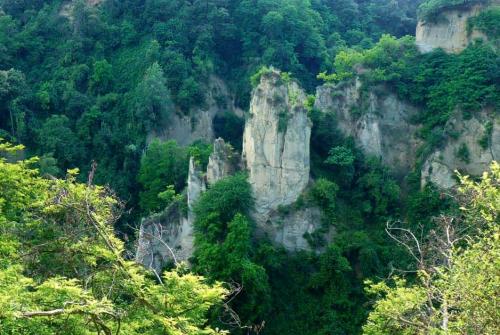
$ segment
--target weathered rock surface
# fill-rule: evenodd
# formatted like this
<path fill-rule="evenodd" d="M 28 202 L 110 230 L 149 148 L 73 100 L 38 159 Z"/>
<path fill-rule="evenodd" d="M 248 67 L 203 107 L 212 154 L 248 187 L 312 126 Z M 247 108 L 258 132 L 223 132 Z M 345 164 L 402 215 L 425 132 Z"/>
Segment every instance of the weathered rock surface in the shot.
<path fill-rule="evenodd" d="M 187 204 L 187 210 L 178 202 L 174 203 L 161 212 L 143 219 L 140 228 L 136 256 L 136 260 L 147 267 L 159 272 L 166 264 L 184 261 L 188 261 L 194 250 L 194 236 L 193 225 L 195 218 L 192 208 L 202 193 L 206 191 L 206 184 L 212 184 L 236 171 L 238 167 L 235 163 L 235 154 L 231 146 L 219 138 L 214 142 L 214 151 L 210 156 L 206 174 L 203 173 L 192 156 L 190 160 L 186 192 Z"/>
<path fill-rule="evenodd" d="M 193 227 L 194 217 L 192 209 L 194 204 L 206 187 L 204 176 L 192 157 L 189 163 L 189 169 L 187 191 L 187 214 L 181 203 L 177 202 L 173 203 L 160 213 L 154 214 L 144 219 L 141 223 L 139 234 L 136 256 L 136 260 L 147 267 L 155 270 L 159 272 L 165 264 L 186 261 L 191 257 L 194 250 L 194 242 Z"/>
<path fill-rule="evenodd" d="M 419 20 L 416 30 L 416 43 L 421 52 L 429 52 L 437 48 L 441 48 L 447 52 L 453 53 L 457 53 L 463 50 L 473 41 L 477 39 L 487 40 L 486 35 L 481 32 L 476 30 L 468 31 L 467 26 L 467 22 L 469 18 L 476 16 L 488 6 L 478 4 L 474 6 L 466 7 L 460 7 L 445 9 L 434 22 L 429 21 Z M 493 1 L 498 3 L 498 0 Z"/>
<path fill-rule="evenodd" d="M 289 207 L 299 198 L 309 184 L 310 163 L 309 150 L 312 123 L 307 116 L 307 111 L 304 107 L 305 94 L 296 83 L 283 80 L 279 71 L 273 70 L 261 77 L 260 84 L 254 89 L 251 101 L 249 118 L 246 123 L 243 139 L 243 161 L 249 173 L 249 181 L 252 187 L 255 203 L 253 216 L 257 224 L 256 236 L 266 236 L 273 242 L 289 251 L 311 250 L 305 235 L 315 232 L 321 225 L 321 211 L 317 208 L 292 209 L 285 215 L 280 214 L 280 208 Z"/>
<path fill-rule="evenodd" d="M 255 218 L 259 226 L 264 226 L 269 218 L 269 213 L 281 206 L 288 205 L 296 201 L 308 184 L 310 168 L 309 147 L 312 123 L 308 118 L 306 109 L 304 108 L 305 94 L 295 82 L 286 83 L 281 77 L 278 71 L 273 70 L 263 75 L 259 85 L 254 89 L 250 106 L 250 114 L 246 123 L 243 138 L 243 161 L 249 173 L 249 181 L 253 189 L 255 200 Z"/>
<path fill-rule="evenodd" d="M 140 227 L 136 255 L 136 261 L 141 264 L 160 273 L 163 267 L 168 264 L 187 260 L 191 257 L 193 249 L 193 242 L 192 225 L 185 216 L 179 203 L 175 203 L 170 206 L 160 213 L 152 215 L 142 220 Z"/>
<path fill-rule="evenodd" d="M 389 166 L 397 177 L 403 177 L 415 166 L 415 154 L 420 142 L 415 135 L 418 127 L 410 121 L 418 112 L 416 108 L 400 100 L 395 94 L 391 93 L 383 88 L 379 88 L 380 92 L 376 93 L 372 90 L 363 94 L 361 88 L 361 83 L 358 79 L 348 83 L 343 83 L 336 85 L 324 85 L 317 88 L 315 104 L 316 108 L 326 113 L 333 113 L 336 117 L 340 131 L 346 136 L 352 136 L 357 144 L 366 154 L 380 158 L 385 165 Z"/>
<path fill-rule="evenodd" d="M 270 213 L 267 223 L 259 227 L 261 229 L 256 233 L 269 237 L 274 244 L 282 246 L 288 251 L 311 250 L 312 248 L 306 236 L 313 233 L 321 228 L 322 217 L 321 210 L 316 207 L 308 207 L 298 210 L 292 210 L 286 214 L 280 214 L 278 210 Z"/>
<path fill-rule="evenodd" d="M 477 114 L 472 118 L 465 121 L 460 113 L 449 121 L 446 127 L 449 133 L 461 134 L 455 139 L 450 137 L 443 148 L 439 149 L 429 156 L 423 166 L 421 173 L 421 177 L 422 185 L 431 182 L 442 188 L 450 188 L 456 185 L 455 170 L 468 174 L 478 176 L 488 169 L 491 162 L 500 159 L 500 116 L 494 111 L 487 112 L 485 111 Z M 483 139 L 483 146 L 479 143 Z"/>
<path fill-rule="evenodd" d="M 207 170 L 206 176 L 208 184 L 213 184 L 219 180 L 230 175 L 234 173 L 234 172 L 237 167 L 237 158 L 230 144 L 226 144 L 222 138 L 217 138 L 214 143 L 213 153 L 210 155 Z"/>
<path fill-rule="evenodd" d="M 205 92 L 205 103 L 203 107 L 196 108 L 190 111 L 189 115 L 185 115 L 180 112 L 172 113 L 165 125 L 159 127 L 157 130 L 150 133 L 149 138 L 171 139 L 176 140 L 177 143 L 184 146 L 192 143 L 197 140 L 204 140 L 210 142 L 214 140 L 214 136 L 213 121 L 216 115 L 221 114 L 228 111 L 242 117 L 244 112 L 235 106 L 234 101 L 225 84 L 221 79 L 215 76 L 211 76 L 208 82 L 208 86 Z"/>

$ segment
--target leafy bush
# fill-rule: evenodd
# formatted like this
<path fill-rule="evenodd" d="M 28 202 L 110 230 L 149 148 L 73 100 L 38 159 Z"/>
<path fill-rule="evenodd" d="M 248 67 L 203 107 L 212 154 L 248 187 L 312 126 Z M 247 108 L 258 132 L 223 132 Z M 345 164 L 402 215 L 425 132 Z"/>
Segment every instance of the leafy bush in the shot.
<path fill-rule="evenodd" d="M 473 30 L 476 29 L 484 33 L 489 38 L 493 40 L 500 39 L 500 28 L 498 22 L 500 22 L 500 6 L 496 5 L 482 11 L 476 16 L 469 18 L 468 21 L 467 26 L 469 33 Z"/>
<path fill-rule="evenodd" d="M 113 226 L 121 212 L 123 205 L 108 188 L 76 182 L 77 170 L 69 170 L 65 179 L 43 179 L 32 166 L 38 158 L 9 162 L 3 157 L 22 149 L 2 142 L 0 146 L 0 232 L 0 320 L 0 332 L 5 335 L 32 334 L 48 335 L 63 332 L 73 334 L 150 334 L 166 332 L 170 334 L 221 334 L 217 330 L 206 325 L 206 318 L 210 309 L 221 304 L 228 292 L 218 283 L 207 284 L 205 278 L 191 274 L 181 268 L 158 275 L 158 282 L 152 273 L 125 257 L 124 243 L 115 235 Z"/>
<path fill-rule="evenodd" d="M 268 277 L 265 269 L 254 261 L 251 248 L 252 242 L 253 226 L 248 214 L 253 204 L 250 187 L 245 174 L 238 174 L 220 180 L 203 193 L 193 209 L 196 216 L 194 224 L 195 234 L 195 248 L 193 263 L 194 269 L 210 278 L 240 285 L 244 289 L 232 303 L 232 307 L 236 309 L 240 317 L 248 323 L 252 323 L 262 319 L 268 311 L 269 295 Z"/>
<path fill-rule="evenodd" d="M 266 66 L 262 66 L 259 70 L 250 77 L 250 81 L 252 85 L 253 88 L 257 87 L 259 84 L 263 75 L 270 73 L 273 71 L 272 69 Z"/>
<path fill-rule="evenodd" d="M 189 147 L 181 147 L 174 140 L 162 142 L 156 138 L 149 145 L 141 159 L 141 163 L 138 178 L 138 180 L 142 187 L 139 203 L 144 214 L 162 210 L 168 203 L 170 198 L 166 192 L 170 188 L 174 194 L 179 193 L 183 190 L 186 184 L 190 157 L 193 157 L 202 167 L 206 167 L 211 150 L 211 146 L 200 142 L 195 143 Z"/>

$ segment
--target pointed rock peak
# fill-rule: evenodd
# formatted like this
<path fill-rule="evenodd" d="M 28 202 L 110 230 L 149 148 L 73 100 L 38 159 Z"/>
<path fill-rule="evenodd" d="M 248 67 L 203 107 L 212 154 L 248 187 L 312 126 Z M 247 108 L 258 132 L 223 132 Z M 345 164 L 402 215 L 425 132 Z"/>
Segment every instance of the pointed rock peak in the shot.
<path fill-rule="evenodd" d="M 261 74 L 260 82 L 253 92 L 250 107 L 250 116 L 245 125 L 243 140 L 243 160 L 249 172 L 249 181 L 252 186 L 256 203 L 257 221 L 265 222 L 269 212 L 283 205 L 287 205 L 295 201 L 308 184 L 310 163 L 309 150 L 311 127 L 304 104 L 306 96 L 303 90 L 285 74 L 274 69 L 269 69 Z"/>

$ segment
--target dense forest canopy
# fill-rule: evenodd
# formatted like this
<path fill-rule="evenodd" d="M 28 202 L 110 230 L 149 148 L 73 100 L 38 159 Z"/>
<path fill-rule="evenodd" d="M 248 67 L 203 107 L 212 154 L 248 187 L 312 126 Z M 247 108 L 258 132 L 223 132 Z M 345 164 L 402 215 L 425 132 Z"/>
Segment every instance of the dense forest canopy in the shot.
<path fill-rule="evenodd" d="M 497 300 L 487 298 L 499 295 L 498 225 L 500 169 L 495 162 L 482 178 L 456 177 L 462 187 L 445 192 L 431 183 L 421 186 L 420 168 L 427 156 L 450 138 L 461 136 L 446 126 L 458 111 L 466 121 L 484 109 L 497 114 L 500 107 L 500 57 L 492 43 L 476 41 L 455 55 L 438 49 L 422 55 L 414 41 L 417 18 L 434 21 L 442 9 L 490 3 L 484 0 L 161 0 L 0 0 L 0 334 L 225 334 L 227 330 L 233 334 L 493 334 L 499 330 Z M 189 265 L 170 264 L 162 273 L 147 270 L 131 261 L 141 218 L 175 205 L 187 212 L 186 187 L 190 157 L 205 170 L 213 145 L 200 140 L 185 146 L 174 141 L 154 138 L 158 131 L 168 127 L 173 114 L 188 117 L 193 124 L 196 111 L 206 106 L 210 83 L 220 80 L 227 86 L 235 106 L 243 111 L 244 117 L 225 110 L 213 120 L 214 131 L 240 151 L 242 133 L 252 91 L 271 68 L 280 69 L 283 80 L 300 84 L 307 91 L 306 113 L 312 122 L 310 175 L 313 181 L 296 202 L 278 210 L 280 216 L 311 206 L 322 212 L 321 228 L 304 236 L 314 251 L 288 252 L 265 238 L 255 238 L 256 226 L 251 214 L 255 203 L 245 170 L 209 186 L 194 206 L 194 253 Z M 416 167 L 401 181 L 379 159 L 366 154 L 353 139 L 340 132 L 335 116 L 314 108 L 314 91 L 318 85 L 340 85 L 360 81 L 362 99 L 370 89 L 388 92 L 419 110 L 412 122 L 419 125 Z M 494 6 L 468 21 L 468 29 L 481 31 L 492 41 L 498 41 L 499 7 Z M 407 237 L 420 235 L 426 252 L 444 257 L 416 257 Z M 478 141 L 484 150 L 491 146 L 493 125 L 490 121 Z M 437 244 L 449 230 L 456 233 L 457 243 Z M 470 157 L 466 146 L 455 153 L 464 163 Z M 324 235 L 333 227 L 335 234 L 328 240 Z M 405 229 L 405 236 L 387 234 Z M 351 110 L 352 115 L 362 116 L 363 110 Z"/>

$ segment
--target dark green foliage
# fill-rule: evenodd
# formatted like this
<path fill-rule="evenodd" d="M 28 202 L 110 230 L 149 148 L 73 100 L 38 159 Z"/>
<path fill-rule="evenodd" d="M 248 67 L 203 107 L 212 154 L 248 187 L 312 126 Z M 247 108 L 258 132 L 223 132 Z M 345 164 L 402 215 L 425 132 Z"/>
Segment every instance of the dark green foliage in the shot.
<path fill-rule="evenodd" d="M 217 138 L 221 137 L 227 142 L 228 142 L 237 150 L 241 150 L 242 144 L 242 139 L 244 127 L 244 119 L 237 116 L 232 113 L 227 112 L 222 115 L 217 115 L 214 119 L 213 123 L 215 136 Z"/>
<path fill-rule="evenodd" d="M 143 79 L 137 87 L 135 94 L 135 108 L 137 118 L 144 123 L 146 132 L 152 130 L 159 124 L 164 124 L 169 114 L 173 108 L 170 101 L 170 94 L 166 86 L 166 81 L 161 66 L 156 62 L 147 69 Z"/>
<path fill-rule="evenodd" d="M 470 164 L 470 152 L 467 145 L 464 143 L 462 143 L 456 153 L 457 158 L 468 164 L 469 162 Z"/>
<path fill-rule="evenodd" d="M 58 161 L 64 169 L 71 167 L 70 163 L 81 158 L 82 153 L 81 146 L 71 128 L 69 119 L 63 115 L 53 115 L 44 122 L 38 133 L 40 147 L 42 151 L 52 154 Z"/>
<path fill-rule="evenodd" d="M 351 166 L 354 162 L 355 157 L 351 149 L 344 146 L 337 146 L 330 149 L 328 158 L 325 161 L 325 163 L 342 167 L 346 167 Z"/>
<path fill-rule="evenodd" d="M 479 143 L 482 148 L 486 150 L 489 146 L 491 142 L 491 138 L 493 131 L 493 123 L 490 121 L 488 121 L 485 126 L 485 131 L 482 137 L 480 138 Z"/>
<path fill-rule="evenodd" d="M 458 108 L 467 117 L 487 106 L 499 108 L 500 95 L 499 76 L 500 61 L 496 53 L 489 45 L 479 42 L 472 45 L 459 54 L 447 54 L 441 50 L 421 55 L 414 44 L 413 38 L 405 37 L 398 40 L 386 35 L 371 49 L 363 52 L 361 63 L 370 70 L 363 74 L 362 78 L 366 85 L 373 86 L 383 84 L 388 85 L 395 90 L 400 97 L 421 108 L 421 111 L 414 121 L 422 124 L 419 135 L 426 140 L 427 146 L 423 148 L 421 156 L 425 156 L 431 148 L 440 145 L 444 139 L 444 126 Z"/>
<path fill-rule="evenodd" d="M 180 192 L 184 187 L 187 177 L 187 168 L 189 158 L 185 149 L 179 147 L 175 141 L 161 142 L 155 139 L 149 145 L 141 160 L 141 166 L 139 171 L 138 180 L 144 189 L 140 193 L 140 205 L 145 214 L 154 211 L 158 211 L 166 205 L 158 195 L 166 190 L 168 186 L 173 185 L 176 192 Z"/>
<path fill-rule="evenodd" d="M 497 5 L 480 12 L 477 16 L 472 17 L 468 19 L 468 25 L 467 27 L 469 32 L 476 29 L 484 33 L 489 38 L 493 40 L 500 38 L 500 6 Z"/>
<path fill-rule="evenodd" d="M 249 211 L 253 203 L 250 186 L 247 181 L 245 174 L 238 174 L 219 181 L 202 194 L 194 209 L 196 219 L 194 224 L 195 230 L 195 250 L 193 264 L 195 270 L 213 279 L 241 285 L 243 289 L 233 302 L 232 305 L 247 326 L 258 322 L 264 318 L 269 308 L 269 294 L 268 277 L 264 268 L 253 260 L 252 239 L 253 226 L 248 216 Z"/>
<path fill-rule="evenodd" d="M 414 191 L 409 194 L 406 203 L 406 220 L 412 228 L 416 229 L 423 228 L 427 230 L 432 228 L 433 226 L 432 218 L 437 216 L 441 213 L 450 212 L 456 210 L 453 200 L 445 194 L 441 192 L 438 188 L 431 184 L 427 184 L 423 189 Z"/>
<path fill-rule="evenodd" d="M 335 207 L 337 193 L 339 190 L 338 186 L 333 182 L 326 179 L 320 179 L 315 182 L 313 187 L 310 192 L 312 197 L 319 206 L 330 211 L 334 211 Z"/>
<path fill-rule="evenodd" d="M 351 284 L 352 269 L 347 260 L 337 246 L 331 245 L 321 257 L 306 253 L 300 253 L 294 256 L 280 255 L 279 265 L 270 270 L 274 309 L 270 316 L 270 320 L 266 323 L 265 334 L 291 334 L 295 335 L 304 334 L 359 334 L 359 324 L 363 316 L 362 307 L 354 303 L 362 292 L 361 287 L 356 289 L 357 293 L 353 292 Z"/>
<path fill-rule="evenodd" d="M 187 148 L 181 147 L 174 141 L 162 142 L 158 140 L 154 140 L 148 145 L 147 149 L 141 159 L 138 180 L 142 187 L 139 195 L 140 199 L 139 203 L 144 214 L 161 210 L 168 204 L 164 197 L 170 186 L 174 194 L 179 193 L 184 189 L 187 178 L 189 158 L 192 157 L 197 161 L 201 168 L 206 167 L 211 150 L 211 146 L 200 142 L 195 143 Z"/>
<path fill-rule="evenodd" d="M 283 110 L 278 113 L 278 129 L 277 129 L 279 133 L 286 133 L 288 122 L 290 118 L 290 116 L 288 110 Z"/>

